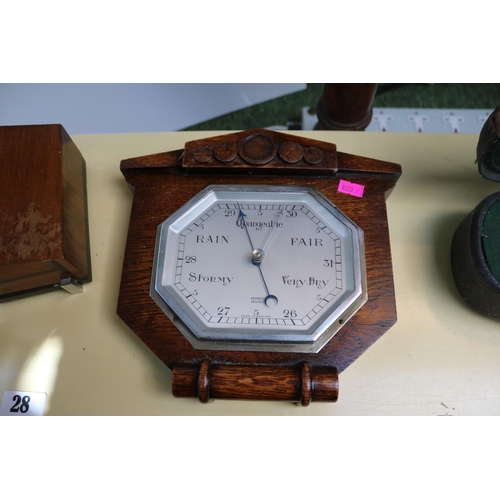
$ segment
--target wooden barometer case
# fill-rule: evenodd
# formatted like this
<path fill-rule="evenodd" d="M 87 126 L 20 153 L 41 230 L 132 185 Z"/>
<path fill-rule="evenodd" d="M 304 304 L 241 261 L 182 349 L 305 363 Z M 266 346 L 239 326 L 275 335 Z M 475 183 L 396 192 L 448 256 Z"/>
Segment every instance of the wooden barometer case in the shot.
<path fill-rule="evenodd" d="M 386 199 L 401 174 L 400 165 L 338 152 L 334 144 L 262 129 L 258 129 L 187 142 L 184 149 L 123 160 L 120 169 L 134 192 L 118 305 L 118 315 L 173 372 L 172 390 L 175 397 L 197 397 L 203 404 L 214 399 L 280 400 L 293 401 L 305 406 L 314 401 L 336 402 L 338 395 L 338 376 L 397 321 L 386 205 Z"/>

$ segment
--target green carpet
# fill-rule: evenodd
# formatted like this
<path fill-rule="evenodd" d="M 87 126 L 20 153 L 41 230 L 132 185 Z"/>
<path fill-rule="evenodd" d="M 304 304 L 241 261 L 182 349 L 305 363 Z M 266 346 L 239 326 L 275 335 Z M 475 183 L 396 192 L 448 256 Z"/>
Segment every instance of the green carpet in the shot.
<path fill-rule="evenodd" d="M 380 84 L 374 102 L 373 107 L 416 108 L 489 109 L 495 109 L 500 103 L 500 84 Z M 304 90 L 259 104 L 189 127 L 183 130 L 239 130 L 266 127 L 274 125 L 285 125 L 290 122 L 300 123 L 302 119 L 302 107 L 315 107 L 322 93 L 322 84 L 312 83 Z"/>

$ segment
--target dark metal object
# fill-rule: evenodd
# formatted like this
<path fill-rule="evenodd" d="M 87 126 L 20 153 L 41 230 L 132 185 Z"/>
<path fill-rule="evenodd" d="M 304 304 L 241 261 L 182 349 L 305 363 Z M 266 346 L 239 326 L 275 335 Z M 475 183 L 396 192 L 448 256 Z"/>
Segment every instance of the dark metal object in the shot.
<path fill-rule="evenodd" d="M 485 179 L 500 182 L 500 104 L 493 112 L 483 126 L 480 135 L 477 147 L 477 160 L 479 172 Z"/>
<path fill-rule="evenodd" d="M 459 293 L 472 308 L 484 316 L 500 321 L 500 283 L 493 274 L 487 263 L 482 245 L 483 229 L 484 220 L 490 208 L 494 203 L 500 203 L 500 192 L 487 196 L 464 220 L 455 231 L 451 249 L 451 261 L 453 276 Z"/>

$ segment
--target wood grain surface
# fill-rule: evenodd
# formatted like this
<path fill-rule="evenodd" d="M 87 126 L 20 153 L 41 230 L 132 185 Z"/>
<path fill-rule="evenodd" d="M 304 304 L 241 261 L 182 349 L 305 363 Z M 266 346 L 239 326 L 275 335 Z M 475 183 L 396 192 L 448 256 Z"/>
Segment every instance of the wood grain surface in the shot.
<path fill-rule="evenodd" d="M 254 130 L 195 142 L 182 150 L 123 160 L 121 170 L 134 193 L 117 310 L 120 317 L 153 352 L 174 371 L 174 394 L 199 397 L 198 376 L 201 364 L 205 362 L 205 392 L 201 391 L 203 400 L 218 397 L 233 397 L 253 399 L 276 399 L 275 390 L 285 378 L 287 400 L 336 400 L 338 390 L 319 391 L 317 396 L 301 395 L 302 366 L 309 366 L 313 374 L 329 373 L 324 385 L 331 386 L 335 378 L 331 374 L 341 372 L 359 357 L 397 321 L 388 226 L 385 201 L 401 173 L 401 167 L 397 164 L 341 153 L 336 154 L 336 166 L 329 165 L 327 160 L 335 147 L 331 144 L 274 132 Z M 212 184 L 231 184 L 309 186 L 317 189 L 364 230 L 368 301 L 318 353 L 213 351 L 193 348 L 149 295 L 157 226 L 205 187 Z M 291 142 L 303 149 L 316 148 L 322 160 L 315 164 L 305 162 L 293 172 L 278 153 L 282 145 Z M 202 158 L 209 158 L 212 150 L 214 156 L 220 143 L 224 143 L 224 151 L 232 151 L 230 144 L 236 145 L 238 153 L 222 170 L 217 159 L 212 169 L 211 159 L 199 165 L 186 152 L 197 151 Z M 339 193 L 338 186 L 342 178 L 365 186 L 363 198 L 358 198 Z M 262 152 L 248 151 L 241 155 L 241 147 L 246 138 L 262 135 Z M 251 367 L 252 377 L 271 382 L 246 384 L 236 382 L 242 366 Z M 297 164 L 297 146 L 285 148 L 284 156 Z M 259 166 L 244 159 L 245 155 L 268 158 L 268 163 Z M 239 387 L 236 394 L 229 394 L 223 386 Z M 239 162 L 237 168 L 230 168 L 231 161 Z M 206 389 L 210 372 L 210 391 Z M 268 141 L 269 137 L 273 142 L 272 148 Z"/>
<path fill-rule="evenodd" d="M 91 280 L 91 269 L 87 211 L 85 160 L 61 125 L 0 126 L 0 298 L 12 297 L 22 293 L 57 285 L 66 277 L 84 282 Z"/>

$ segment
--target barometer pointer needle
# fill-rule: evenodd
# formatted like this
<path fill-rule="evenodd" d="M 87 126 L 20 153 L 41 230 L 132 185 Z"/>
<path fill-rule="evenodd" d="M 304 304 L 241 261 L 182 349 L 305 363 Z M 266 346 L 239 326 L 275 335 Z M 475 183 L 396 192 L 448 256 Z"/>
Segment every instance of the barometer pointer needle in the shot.
<path fill-rule="evenodd" d="M 239 213 L 237 221 L 239 226 L 244 228 L 246 232 L 249 242 L 253 252 L 255 248 L 254 248 L 245 220 L 246 214 L 242 213 L 241 207 L 238 202 Z"/>
<path fill-rule="evenodd" d="M 278 301 L 277 297 L 270 294 L 264 277 L 260 265 L 262 262 L 264 255 L 263 250 L 256 249 L 253 244 L 245 220 L 246 214 L 243 213 L 240 204 L 238 203 L 239 214 L 238 217 L 237 222 L 240 227 L 243 226 L 246 232 L 252 251 L 252 261 L 258 268 L 266 293 L 267 294 L 264 300 L 264 304 L 268 307 L 275 305 L 277 305 Z"/>
<path fill-rule="evenodd" d="M 269 240 L 271 235 L 276 227 L 277 227 L 280 220 L 283 215 L 284 211 L 284 207 L 280 212 L 274 224 L 274 225 L 271 226 L 270 230 L 267 235 L 262 246 L 262 251 L 263 251 Z"/>

